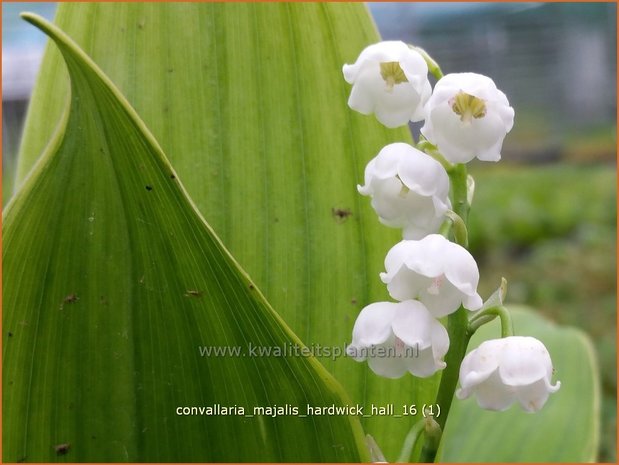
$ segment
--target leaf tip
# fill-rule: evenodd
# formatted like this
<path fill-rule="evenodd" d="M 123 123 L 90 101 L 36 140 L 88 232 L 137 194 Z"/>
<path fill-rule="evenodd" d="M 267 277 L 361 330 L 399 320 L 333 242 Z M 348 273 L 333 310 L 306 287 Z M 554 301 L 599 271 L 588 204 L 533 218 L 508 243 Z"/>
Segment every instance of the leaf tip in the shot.
<path fill-rule="evenodd" d="M 20 17 L 24 20 L 30 23 L 35 24 L 35 22 L 41 19 L 41 17 L 34 13 L 30 12 L 20 12 Z"/>
<path fill-rule="evenodd" d="M 52 30 L 52 24 L 47 20 L 41 16 L 31 12 L 23 12 L 19 14 L 21 18 L 39 29 L 46 34 L 49 35 Z"/>

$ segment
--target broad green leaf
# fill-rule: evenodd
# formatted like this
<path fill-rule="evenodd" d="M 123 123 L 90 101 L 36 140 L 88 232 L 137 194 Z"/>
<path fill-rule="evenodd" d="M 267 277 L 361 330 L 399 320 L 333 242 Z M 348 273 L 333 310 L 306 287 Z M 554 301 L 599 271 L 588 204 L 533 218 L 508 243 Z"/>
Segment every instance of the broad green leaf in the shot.
<path fill-rule="evenodd" d="M 301 345 L 225 249 L 192 204 L 176 174 L 142 121 L 96 65 L 62 31 L 34 15 L 25 17 L 49 35 L 63 54 L 71 79 L 70 107 L 49 147 L 5 213 L 3 259 L 3 459 L 8 462 L 221 461 L 360 461 L 368 458 L 359 421 L 349 416 L 253 416 L 255 406 L 298 406 L 303 414 L 308 403 L 312 407 L 351 404 L 338 384 L 313 357 L 251 356 L 249 346 L 268 348 Z M 249 415 L 219 415 L 178 416 L 176 407 L 243 406 Z M 199 345 L 227 348 L 240 347 L 247 356 L 200 356 Z"/>
<path fill-rule="evenodd" d="M 535 414 L 527 414 L 515 405 L 505 412 L 485 411 L 478 407 L 474 398 L 465 401 L 455 400 L 450 413 L 442 446 L 442 462 L 590 462 L 596 459 L 599 437 L 600 391 L 597 361 L 591 341 L 583 332 L 574 328 L 557 326 L 527 309 L 519 308 L 512 311 L 516 334 L 533 336 L 544 342 L 551 355 L 556 372 L 554 378 L 562 382 L 560 390 L 551 396 L 542 410 Z M 479 329 L 471 341 L 469 351 L 477 347 L 483 340 L 500 337 L 499 322 L 493 322 Z"/>
<path fill-rule="evenodd" d="M 350 340 L 353 323 L 364 305 L 389 298 L 378 276 L 387 250 L 401 238 L 400 233 L 380 224 L 368 201 L 357 193 L 356 185 L 363 182 L 363 167 L 386 143 L 411 140 L 407 129 L 388 130 L 370 116 L 361 116 L 346 106 L 350 86 L 342 79 L 341 65 L 353 62 L 363 48 L 379 39 L 365 5 L 348 3 L 69 3 L 59 5 L 57 22 L 95 60 L 129 100 L 160 143 L 197 206 L 230 251 L 257 284 L 280 315 L 308 346 L 337 347 L 341 352 Z M 392 402 L 400 410 L 403 404 L 432 402 L 437 380 L 418 381 L 411 376 L 398 380 L 383 380 L 352 359 L 324 357 L 320 361 L 342 383 L 354 402 L 369 406 Z M 66 93 L 63 65 L 52 48 L 46 54 L 28 118 L 20 161 L 20 173 L 23 178 L 47 143 L 63 107 Z M 414 418 L 378 416 L 363 419 L 364 430 L 375 438 L 389 459 L 394 459 Z"/>

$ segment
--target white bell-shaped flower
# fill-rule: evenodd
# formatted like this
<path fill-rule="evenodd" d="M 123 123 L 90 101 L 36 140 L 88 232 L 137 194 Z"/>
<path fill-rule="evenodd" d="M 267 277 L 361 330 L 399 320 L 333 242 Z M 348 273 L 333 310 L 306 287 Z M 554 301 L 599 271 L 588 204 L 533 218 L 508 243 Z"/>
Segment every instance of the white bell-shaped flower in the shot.
<path fill-rule="evenodd" d="M 383 148 L 376 157 L 369 162 L 365 170 L 365 186 L 358 186 L 359 193 L 372 197 L 371 204 L 383 224 L 392 227 L 403 228 L 403 238 L 408 239 L 419 239 L 430 233 L 436 232 L 443 221 L 445 212 L 452 207 L 448 198 L 449 190 L 449 178 L 441 164 L 428 155 L 405 143 L 393 143 Z"/>
<path fill-rule="evenodd" d="M 399 378 L 408 371 L 417 377 L 428 377 L 447 366 L 442 359 L 449 349 L 449 338 L 446 330 L 419 301 L 406 301 L 397 303 L 387 302 L 374 303 L 365 307 L 358 316 L 353 329 L 353 339 L 347 350 L 347 354 L 358 361 L 368 360 L 368 364 L 374 373 L 389 378 Z"/>
<path fill-rule="evenodd" d="M 504 93 L 498 90 L 493 80 L 488 77 L 473 73 L 455 73 L 446 75 L 437 82 L 432 95 L 425 106 L 425 122 L 420 131 L 430 142 L 434 144 L 445 158 L 453 163 L 466 163 L 475 158 L 486 161 L 498 161 L 501 157 L 500 153 L 505 136 L 512 129 L 514 120 L 514 111 Z"/>
<path fill-rule="evenodd" d="M 404 125 L 411 121 L 421 121 L 424 117 L 423 106 L 431 95 L 431 87 L 427 76 L 428 66 L 421 55 L 401 41 L 383 41 L 369 46 L 364 49 L 354 64 L 344 64 L 343 69 L 344 79 L 353 86 L 348 102 L 350 108 L 366 115 L 375 113 L 377 119 L 387 127 L 392 128 Z"/>
<path fill-rule="evenodd" d="M 437 234 L 431 234 L 420 240 L 404 240 L 392 247 L 385 259 L 386 272 L 379 275 L 393 298 L 400 301 L 416 299 L 422 302 L 435 318 L 439 318 L 453 313 L 462 305 L 469 310 L 478 310 L 483 302 L 477 291 L 479 279 L 479 270 L 473 257 L 466 249 Z"/>
<path fill-rule="evenodd" d="M 551 358 L 543 343 L 532 337 L 511 336 L 505 338 L 485 341 L 465 357 L 460 367 L 460 389 L 456 392 L 457 398 L 466 399 L 472 394 L 476 395 L 479 406 L 485 409 L 502 411 L 518 401 L 526 412 L 538 412 L 546 402 L 550 394 L 555 392 L 561 387 L 558 380 L 555 385 L 550 384 L 553 371 Z"/>

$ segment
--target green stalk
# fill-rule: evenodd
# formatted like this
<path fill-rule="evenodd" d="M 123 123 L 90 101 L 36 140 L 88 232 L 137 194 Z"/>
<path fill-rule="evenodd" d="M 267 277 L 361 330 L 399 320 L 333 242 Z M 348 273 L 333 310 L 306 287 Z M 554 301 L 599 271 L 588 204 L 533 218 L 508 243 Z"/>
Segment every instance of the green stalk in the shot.
<path fill-rule="evenodd" d="M 433 415 L 427 415 L 424 419 L 423 423 L 425 427 L 425 442 L 422 449 L 421 453 L 421 457 L 431 456 L 434 457 L 439 446 L 442 435 L 442 430 L 440 426 L 436 420 L 435 420 Z"/>
<path fill-rule="evenodd" d="M 456 243 L 464 247 L 468 247 L 468 234 L 466 226 L 463 220 L 454 211 L 448 210 L 445 215 L 452 224 L 452 228 L 454 237 Z"/>
<path fill-rule="evenodd" d="M 421 47 L 409 45 L 409 47 L 417 51 L 423 57 L 426 62 L 428 66 L 428 71 L 439 81 L 443 76 L 442 70 L 436 61 L 423 49 Z"/>
<path fill-rule="evenodd" d="M 467 310 L 461 306 L 457 311 L 449 316 L 447 327 L 450 343 L 450 348 L 445 357 L 446 367 L 442 374 L 437 396 L 436 402 L 440 407 L 441 415 L 435 418 L 442 431 L 444 431 L 449 412 L 459 377 L 459 369 L 466 352 L 470 336 L 468 329 L 469 325 Z M 453 195 L 453 209 L 466 225 L 470 206 L 467 200 L 467 170 L 465 164 L 458 164 L 448 169 Z M 440 441 L 431 444 L 426 440 L 419 462 L 434 462 Z"/>
<path fill-rule="evenodd" d="M 436 402 L 441 407 L 441 415 L 437 418 L 437 422 L 441 429 L 444 430 L 450 408 L 459 377 L 459 369 L 466 352 L 470 338 L 479 327 L 499 316 L 501 323 L 501 337 L 513 336 L 514 332 L 511 317 L 507 309 L 502 306 L 492 307 L 484 310 L 478 314 L 469 322 L 466 309 L 461 306 L 458 311 L 448 317 L 448 332 L 450 339 L 450 348 L 445 358 L 447 365 L 442 376 Z M 431 442 L 426 439 L 420 458 L 420 462 L 434 462 L 440 441 Z"/>
<path fill-rule="evenodd" d="M 423 419 L 413 424 L 406 437 L 399 456 L 395 463 L 409 463 L 411 460 L 411 455 L 414 448 L 417 442 L 422 431 L 424 430 L 425 424 Z"/>
<path fill-rule="evenodd" d="M 467 198 L 467 169 L 465 164 L 459 164 L 453 165 L 447 170 L 450 179 L 453 195 L 453 210 L 462 220 L 466 225 L 468 222 L 468 215 L 470 207 Z"/>
<path fill-rule="evenodd" d="M 509 337 L 514 335 L 513 323 L 509 311 L 503 306 L 498 306 L 484 309 L 469 321 L 468 331 L 472 336 L 478 328 L 491 321 L 498 316 L 499 316 L 501 324 L 501 338 Z"/>
<path fill-rule="evenodd" d="M 450 340 L 450 347 L 448 352 L 445 357 L 445 361 L 447 365 L 442 374 L 441 380 L 438 391 L 436 402 L 440 407 L 440 416 L 436 417 L 436 420 L 442 430 L 444 431 L 449 412 L 459 377 L 459 369 L 466 352 L 470 336 L 468 332 L 468 323 L 467 310 L 461 307 L 448 317 L 448 322 L 447 329 Z M 429 447 L 425 444 L 419 462 L 428 463 L 434 462 L 439 443 L 433 447 Z"/>

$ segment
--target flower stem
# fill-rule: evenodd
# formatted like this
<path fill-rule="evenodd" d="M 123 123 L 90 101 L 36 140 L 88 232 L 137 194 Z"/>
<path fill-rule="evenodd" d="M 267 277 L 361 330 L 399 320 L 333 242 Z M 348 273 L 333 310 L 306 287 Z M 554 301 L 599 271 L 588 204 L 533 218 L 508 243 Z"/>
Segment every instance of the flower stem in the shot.
<path fill-rule="evenodd" d="M 453 225 L 452 221 L 448 219 L 446 219 L 442 224 L 439 229 L 438 234 L 440 234 L 447 239 L 449 238 L 449 235 Z"/>
<path fill-rule="evenodd" d="M 467 169 L 465 164 L 458 164 L 450 167 L 447 171 L 451 183 L 453 199 L 453 211 L 461 218 L 465 225 L 468 223 L 468 215 L 470 206 L 468 202 L 467 193 Z"/>
<path fill-rule="evenodd" d="M 421 461 L 434 461 L 434 459 L 438 450 L 442 436 L 442 429 L 436 420 L 435 420 L 433 415 L 428 415 L 424 418 L 425 428 L 425 440 L 420 457 Z"/>
<path fill-rule="evenodd" d="M 396 463 L 409 463 L 411 460 L 411 455 L 421 433 L 424 429 L 425 423 L 422 418 L 422 420 L 415 423 L 411 428 L 405 439 L 399 456 L 396 461 Z"/>
<path fill-rule="evenodd" d="M 467 310 L 461 306 L 456 312 L 448 316 L 447 329 L 450 342 L 450 347 L 445 357 L 446 367 L 443 371 L 437 395 L 436 402 L 440 407 L 441 415 L 435 418 L 439 426 L 444 431 L 449 412 L 457 385 L 461 363 L 465 355 L 470 337 Z M 466 225 L 468 220 L 469 206 L 467 195 L 467 169 L 465 164 L 457 164 L 448 169 L 452 189 L 453 201 L 453 209 Z M 434 462 L 439 444 L 431 445 L 427 439 L 420 458 L 420 462 Z"/>
<path fill-rule="evenodd" d="M 444 156 L 439 152 L 435 146 L 425 139 L 422 136 L 419 142 L 415 144 L 415 147 L 428 155 L 432 157 L 442 165 L 444 169 L 448 172 L 452 169 L 454 165 L 444 158 Z"/>
<path fill-rule="evenodd" d="M 505 306 L 497 306 L 495 307 L 491 307 L 483 310 L 474 316 L 469 322 L 468 331 L 470 335 L 474 334 L 477 329 L 487 323 L 495 319 L 496 316 L 499 316 L 501 324 L 501 338 L 509 337 L 514 335 L 513 323 L 509 312 Z"/>
<path fill-rule="evenodd" d="M 445 361 L 447 365 L 442 374 L 437 396 L 436 402 L 440 407 L 441 415 L 436 417 L 436 420 L 441 429 L 444 430 L 458 380 L 461 362 L 465 355 L 469 340 L 467 310 L 461 306 L 457 311 L 448 317 L 447 329 L 450 341 L 450 347 L 448 352 L 445 357 Z M 419 462 L 434 462 L 438 447 L 433 448 L 425 448 Z"/>
<path fill-rule="evenodd" d="M 460 216 L 454 212 L 450 210 L 448 210 L 445 215 L 449 220 L 452 224 L 452 229 L 454 234 L 454 238 L 456 243 L 464 247 L 468 247 L 468 234 L 466 226 L 464 222 Z"/>
<path fill-rule="evenodd" d="M 428 71 L 438 80 L 442 78 L 443 74 L 437 62 L 423 49 L 421 47 L 409 45 L 409 47 L 417 51 L 423 57 L 426 62 L 428 66 Z"/>

